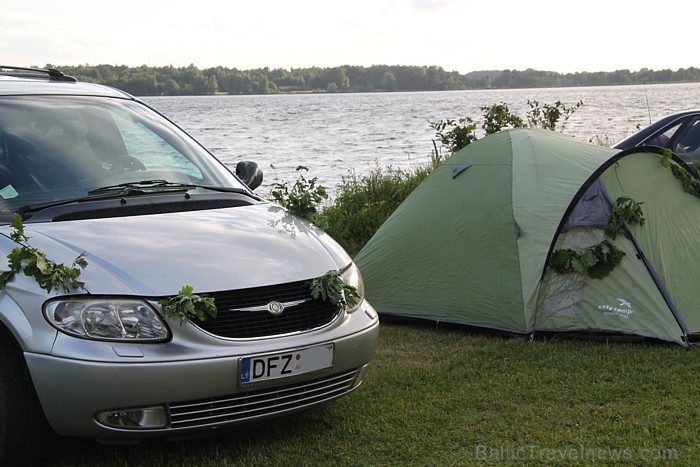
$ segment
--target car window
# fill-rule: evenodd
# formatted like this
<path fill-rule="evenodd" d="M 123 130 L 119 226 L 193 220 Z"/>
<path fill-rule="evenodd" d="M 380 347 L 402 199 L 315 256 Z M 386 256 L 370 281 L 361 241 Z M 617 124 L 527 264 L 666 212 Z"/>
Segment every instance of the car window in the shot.
<path fill-rule="evenodd" d="M 663 147 L 668 149 L 670 142 L 680 126 L 680 122 L 666 130 L 662 133 L 657 134 L 648 140 L 644 142 L 644 144 L 658 146 Z"/>
<path fill-rule="evenodd" d="M 8 214 L 25 206 L 86 196 L 91 190 L 115 184 L 154 180 L 210 186 L 240 188 L 244 187 L 227 168 L 181 130 L 145 105 L 129 100 L 91 97 L 43 96 L 7 96 L 0 98 L 0 214 Z"/>
<path fill-rule="evenodd" d="M 151 170 L 185 174 L 192 179 L 203 180 L 203 175 L 194 163 L 163 138 L 142 123 L 134 120 L 126 115 L 116 114 L 115 123 L 123 139 L 127 155 L 139 160 L 146 170 Z M 169 180 L 185 182 L 189 181 L 179 176 L 175 177 L 181 180 Z"/>
<path fill-rule="evenodd" d="M 673 151 L 681 157 L 687 160 L 692 161 L 697 160 L 700 156 L 700 118 L 696 117 L 687 124 L 673 141 Z"/>

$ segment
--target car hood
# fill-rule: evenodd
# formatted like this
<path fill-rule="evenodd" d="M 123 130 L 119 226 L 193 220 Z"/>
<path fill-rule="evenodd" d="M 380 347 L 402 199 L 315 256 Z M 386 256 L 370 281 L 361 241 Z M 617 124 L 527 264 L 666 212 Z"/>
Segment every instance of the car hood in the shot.
<path fill-rule="evenodd" d="M 30 245 L 44 251 L 49 259 L 69 265 L 78 254 L 85 252 L 88 264 L 80 278 L 85 284 L 85 289 L 92 294 L 131 294 L 154 297 L 176 294 L 182 286 L 191 285 L 197 293 L 253 287 L 310 279 L 322 275 L 330 269 L 340 269 L 352 260 L 332 239 L 318 228 L 275 205 L 262 205 L 179 213 L 47 223 L 32 223 L 25 226 Z"/>

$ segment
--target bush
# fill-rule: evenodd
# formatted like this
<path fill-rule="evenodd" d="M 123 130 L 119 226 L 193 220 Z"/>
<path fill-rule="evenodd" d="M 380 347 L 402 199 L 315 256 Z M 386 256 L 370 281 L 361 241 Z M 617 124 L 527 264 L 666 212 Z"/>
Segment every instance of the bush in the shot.
<path fill-rule="evenodd" d="M 421 167 L 412 172 L 396 169 L 375 167 L 368 176 L 359 177 L 354 174 L 343 177 L 342 181 L 338 188 L 338 193 L 332 204 L 323 210 L 323 215 L 326 219 L 328 225 L 326 232 L 342 245 L 351 256 L 355 255 L 367 242 L 384 222 L 425 177 L 432 171 L 433 165 L 425 167 Z"/>
<path fill-rule="evenodd" d="M 279 183 L 275 183 L 271 195 L 272 199 L 292 213 L 300 217 L 307 219 L 323 229 L 327 226 L 326 219 L 318 211 L 319 204 L 328 197 L 325 187 L 317 184 L 317 176 L 310 179 L 305 178 L 302 172 L 309 171 L 308 167 L 303 166 L 299 166 L 295 169 L 299 174 L 298 178 L 290 188 L 287 182 Z"/>

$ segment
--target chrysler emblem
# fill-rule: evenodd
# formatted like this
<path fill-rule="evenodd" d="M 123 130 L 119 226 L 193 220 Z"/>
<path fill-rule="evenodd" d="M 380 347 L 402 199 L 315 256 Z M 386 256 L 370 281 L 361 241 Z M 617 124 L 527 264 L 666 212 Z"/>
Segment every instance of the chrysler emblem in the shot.
<path fill-rule="evenodd" d="M 270 313 L 274 315 L 278 315 L 282 313 L 285 309 L 285 305 L 282 303 L 275 301 L 273 301 L 267 304 L 267 308 Z"/>
<path fill-rule="evenodd" d="M 255 306 L 251 307 L 237 308 L 232 308 L 228 311 L 235 312 L 257 312 L 266 311 L 274 315 L 279 315 L 283 313 L 286 308 L 293 307 L 304 303 L 308 300 L 302 299 L 300 300 L 295 300 L 284 302 L 272 301 L 265 305 Z"/>

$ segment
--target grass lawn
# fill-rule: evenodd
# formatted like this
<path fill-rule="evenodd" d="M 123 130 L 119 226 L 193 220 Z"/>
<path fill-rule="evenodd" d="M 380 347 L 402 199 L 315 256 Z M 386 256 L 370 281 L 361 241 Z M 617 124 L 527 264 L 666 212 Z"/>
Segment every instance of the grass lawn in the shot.
<path fill-rule="evenodd" d="M 129 447 L 110 447 L 83 440 L 66 440 L 54 456 L 56 466 L 100 466 L 357 465 L 478 465 L 508 462 L 514 465 L 573 464 L 694 465 L 700 457 L 699 435 L 700 405 L 697 376 L 700 365 L 700 349 L 689 351 L 674 345 L 564 339 L 537 339 L 533 341 L 472 333 L 459 330 L 383 322 L 379 348 L 363 385 L 353 394 L 335 402 L 323 410 L 266 424 L 243 428 L 214 437 L 174 442 L 157 441 Z"/>

